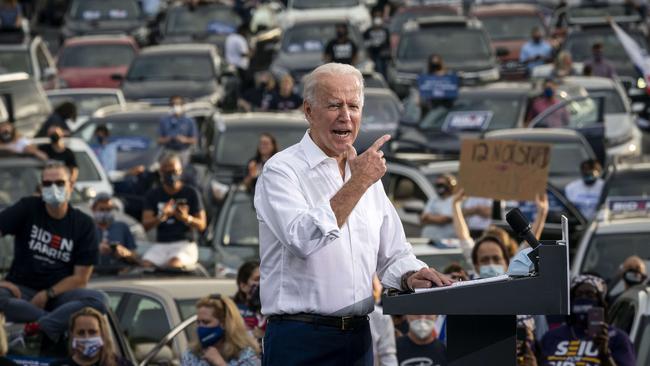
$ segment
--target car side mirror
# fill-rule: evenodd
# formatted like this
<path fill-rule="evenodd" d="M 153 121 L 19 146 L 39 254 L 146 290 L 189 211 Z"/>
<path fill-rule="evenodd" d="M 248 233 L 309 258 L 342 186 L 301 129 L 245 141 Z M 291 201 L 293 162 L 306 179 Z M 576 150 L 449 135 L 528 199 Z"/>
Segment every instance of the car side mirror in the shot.
<path fill-rule="evenodd" d="M 500 47 L 496 49 L 496 56 L 500 58 L 508 56 L 510 53 L 511 52 L 507 49 L 508 48 Z"/>

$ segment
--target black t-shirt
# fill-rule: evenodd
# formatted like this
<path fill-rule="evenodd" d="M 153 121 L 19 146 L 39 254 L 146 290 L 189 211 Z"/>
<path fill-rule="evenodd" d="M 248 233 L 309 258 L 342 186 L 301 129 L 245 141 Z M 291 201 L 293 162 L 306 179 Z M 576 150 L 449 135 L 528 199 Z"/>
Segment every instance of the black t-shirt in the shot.
<path fill-rule="evenodd" d="M 51 144 L 42 144 L 37 147 L 46 154 L 50 159 L 54 160 L 61 161 L 69 168 L 74 168 L 78 167 L 76 159 L 73 152 L 67 147 L 61 152 L 55 152 Z"/>
<path fill-rule="evenodd" d="M 379 56 L 384 57 L 390 57 L 389 34 L 389 30 L 383 27 L 378 28 L 370 27 L 364 34 L 364 39 L 366 43 L 368 51 L 373 57 Z"/>
<path fill-rule="evenodd" d="M 19 366 L 15 362 L 9 359 L 4 357 L 0 357 L 0 366 Z"/>
<path fill-rule="evenodd" d="M 158 187 L 150 191 L 145 198 L 145 205 L 144 210 L 150 210 L 154 212 L 154 215 L 159 215 L 167 202 L 172 199 L 176 201 L 184 198 L 189 206 L 189 215 L 196 216 L 199 212 L 203 210 L 203 205 L 201 201 L 200 196 L 197 190 L 191 187 L 183 186 L 178 193 L 171 195 L 164 191 L 163 187 Z M 185 223 L 179 221 L 172 215 L 168 220 L 157 226 L 157 242 L 171 242 L 185 240 L 189 239 L 190 229 Z"/>
<path fill-rule="evenodd" d="M 327 44 L 325 52 L 331 59 L 332 63 L 333 62 L 348 64 L 352 64 L 352 62 L 357 53 L 358 48 L 356 44 L 349 39 L 343 42 L 339 42 L 337 39 L 333 39 Z"/>
<path fill-rule="evenodd" d="M 302 105 L 303 101 L 301 97 L 297 94 L 293 93 L 288 96 L 283 96 L 279 93 L 274 93 L 270 103 L 269 110 L 280 111 L 289 111 L 298 109 Z"/>
<path fill-rule="evenodd" d="M 0 212 L 0 231 L 3 235 L 10 234 L 15 235 L 14 246 L 14 258 L 6 279 L 11 282 L 37 290 L 46 289 L 74 273 L 74 266 L 91 266 L 96 264 L 98 260 L 98 243 L 94 223 L 91 217 L 70 205 L 66 216 L 60 220 L 50 217 L 46 210 L 45 204 L 40 197 L 25 197 L 12 206 Z"/>
<path fill-rule="evenodd" d="M 416 366 L 420 365 L 441 366 L 447 365 L 445 346 L 437 339 L 433 342 L 427 345 L 417 345 L 407 336 L 397 338 L 396 343 L 396 347 L 398 362 L 399 366 Z"/>

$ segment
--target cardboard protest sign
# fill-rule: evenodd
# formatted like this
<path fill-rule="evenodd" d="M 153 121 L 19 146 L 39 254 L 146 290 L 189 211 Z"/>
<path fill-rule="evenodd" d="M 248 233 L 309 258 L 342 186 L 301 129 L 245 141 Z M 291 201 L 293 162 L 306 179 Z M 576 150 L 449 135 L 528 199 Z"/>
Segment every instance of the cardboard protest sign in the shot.
<path fill-rule="evenodd" d="M 551 144 L 519 141 L 464 139 L 461 144 L 459 183 L 468 196 L 484 197 L 503 200 L 534 200 L 536 194 L 545 192 L 547 183 L 550 162 Z"/>

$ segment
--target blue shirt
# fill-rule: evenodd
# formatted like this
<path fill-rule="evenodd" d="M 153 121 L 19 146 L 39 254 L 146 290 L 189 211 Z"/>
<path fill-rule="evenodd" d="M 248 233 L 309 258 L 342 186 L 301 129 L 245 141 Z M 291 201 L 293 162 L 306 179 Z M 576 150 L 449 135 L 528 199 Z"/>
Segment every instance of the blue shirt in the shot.
<path fill-rule="evenodd" d="M 5 28 L 12 28 L 16 27 L 16 21 L 18 17 L 22 13 L 21 8 L 18 3 L 15 8 L 9 8 L 3 7 L 7 5 L 0 6 L 0 27 Z"/>
<path fill-rule="evenodd" d="M 528 42 L 523 45 L 520 54 L 519 61 L 524 62 L 527 60 L 531 60 L 527 65 L 528 70 L 532 70 L 536 66 L 544 64 L 545 60 L 550 59 L 552 52 L 552 48 L 550 44 L 543 40 L 538 43 L 535 43 L 531 41 Z M 532 61 L 536 56 L 540 56 L 542 60 Z"/>
<path fill-rule="evenodd" d="M 184 115 L 178 116 L 174 114 L 169 114 L 161 118 L 159 126 L 159 136 L 164 137 L 168 137 L 181 136 L 197 138 L 198 134 L 196 123 L 193 118 L 188 117 Z M 169 149 L 181 151 L 190 147 L 190 144 L 183 144 L 173 139 L 163 146 Z"/>
<path fill-rule="evenodd" d="M 106 173 L 117 170 L 117 145 L 112 142 L 105 145 L 94 143 L 91 146 Z"/>
<path fill-rule="evenodd" d="M 96 226 L 96 232 L 100 242 L 106 240 L 109 244 L 115 242 L 116 242 L 130 250 L 136 250 L 136 244 L 134 239 L 127 224 L 120 221 L 114 221 L 105 231 Z M 110 256 L 100 255 L 99 265 L 119 264 L 114 257 Z"/>

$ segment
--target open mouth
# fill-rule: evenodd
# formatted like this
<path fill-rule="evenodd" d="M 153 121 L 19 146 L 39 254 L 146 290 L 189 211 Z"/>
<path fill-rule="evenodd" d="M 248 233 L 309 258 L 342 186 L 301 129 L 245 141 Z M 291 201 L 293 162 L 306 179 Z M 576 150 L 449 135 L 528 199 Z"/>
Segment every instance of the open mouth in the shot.
<path fill-rule="evenodd" d="M 332 130 L 332 133 L 339 138 L 346 138 L 350 136 L 351 134 L 351 130 L 343 129 L 334 129 L 336 130 Z"/>

